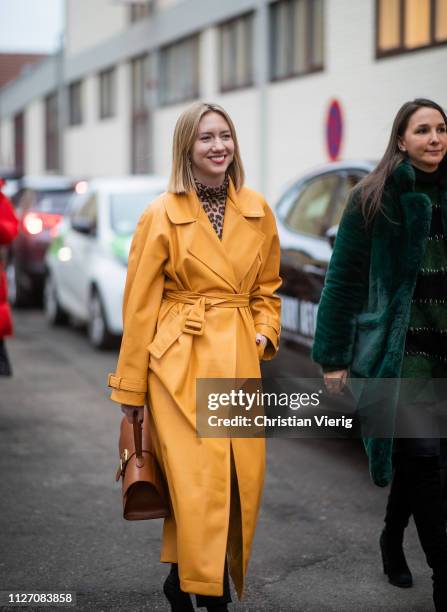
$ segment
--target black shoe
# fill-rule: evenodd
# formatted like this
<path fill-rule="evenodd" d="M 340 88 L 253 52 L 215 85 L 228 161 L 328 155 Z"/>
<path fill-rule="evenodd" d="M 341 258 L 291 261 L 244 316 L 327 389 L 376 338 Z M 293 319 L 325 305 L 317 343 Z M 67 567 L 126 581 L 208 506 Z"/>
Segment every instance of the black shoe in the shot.
<path fill-rule="evenodd" d="M 163 588 L 164 593 L 171 606 L 171 612 L 194 612 L 194 608 L 189 594 L 181 591 L 177 565 L 173 564 L 171 570 L 164 583 Z"/>
<path fill-rule="evenodd" d="M 402 588 L 410 588 L 413 584 L 412 575 L 406 561 L 402 545 L 402 538 L 398 538 L 390 537 L 384 528 L 380 538 L 380 546 L 383 564 L 383 571 L 388 577 L 390 584 Z"/>

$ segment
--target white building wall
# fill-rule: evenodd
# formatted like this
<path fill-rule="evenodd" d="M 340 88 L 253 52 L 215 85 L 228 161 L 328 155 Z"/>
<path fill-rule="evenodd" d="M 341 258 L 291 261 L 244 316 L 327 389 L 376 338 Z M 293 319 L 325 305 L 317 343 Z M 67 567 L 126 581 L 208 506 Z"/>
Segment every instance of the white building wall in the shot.
<path fill-rule="evenodd" d="M 32 102 L 25 110 L 24 120 L 25 142 L 25 156 L 24 165 L 26 174 L 38 175 L 46 173 L 45 166 L 45 108 L 43 99 L 39 99 Z"/>
<path fill-rule="evenodd" d="M 64 145 L 65 157 L 65 173 L 74 176 L 119 176 L 129 173 L 130 161 L 130 71 L 128 63 L 118 65 L 116 77 L 116 88 L 117 96 L 115 117 L 105 119 L 99 119 L 99 80 L 97 75 L 90 75 L 84 82 L 84 98 L 83 102 L 84 120 L 81 125 L 68 127 L 65 133 Z"/>
<path fill-rule="evenodd" d="M 126 29 L 130 23 L 129 12 L 129 5 L 107 0 L 66 0 L 66 55 L 75 55 L 108 39 Z"/>
<path fill-rule="evenodd" d="M 9 168 L 14 166 L 14 122 L 12 117 L 7 117 L 0 121 L 0 167 L 4 167 Z"/>

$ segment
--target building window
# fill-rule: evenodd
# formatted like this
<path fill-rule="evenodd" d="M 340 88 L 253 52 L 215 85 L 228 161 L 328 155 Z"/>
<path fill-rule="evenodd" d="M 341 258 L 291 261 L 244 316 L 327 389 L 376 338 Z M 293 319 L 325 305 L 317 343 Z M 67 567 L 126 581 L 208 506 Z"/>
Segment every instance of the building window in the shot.
<path fill-rule="evenodd" d="M 253 85 L 253 13 L 234 19 L 225 23 L 220 26 L 220 87 L 221 91 L 226 91 L 234 89 Z"/>
<path fill-rule="evenodd" d="M 14 142 L 15 164 L 15 170 L 20 173 L 24 173 L 25 165 L 25 134 L 24 113 L 20 112 L 14 116 Z"/>
<path fill-rule="evenodd" d="M 196 35 L 162 48 L 160 52 L 160 65 L 159 69 L 160 77 L 160 81 L 159 100 L 161 105 L 165 105 L 187 101 L 198 97 L 199 93 L 199 37 Z"/>
<path fill-rule="evenodd" d="M 99 73 L 99 118 L 104 119 L 109 118 L 114 116 L 116 112 L 116 68 L 112 68 Z"/>
<path fill-rule="evenodd" d="M 377 57 L 393 55 L 447 43 L 447 0 L 376 0 L 376 26 L 377 32 L 376 53 Z"/>
<path fill-rule="evenodd" d="M 271 58 L 270 71 L 272 80 L 294 77 L 323 69 L 324 57 L 324 0 L 280 0 L 270 5 L 270 16 Z"/>
<path fill-rule="evenodd" d="M 45 151 L 46 169 L 50 171 L 55 171 L 59 170 L 59 114 L 58 93 L 56 92 L 45 97 Z"/>
<path fill-rule="evenodd" d="M 137 1 L 130 6 L 130 19 L 131 23 L 135 22 L 139 20 L 147 17 L 151 15 L 154 7 L 154 0 L 141 0 Z"/>
<path fill-rule="evenodd" d="M 150 67 L 150 60 L 148 55 L 144 55 L 133 60 L 131 64 L 132 86 L 131 113 L 131 169 L 132 173 L 145 173 L 149 172 L 151 168 L 150 151 L 150 130 L 149 95 Z"/>
<path fill-rule="evenodd" d="M 82 81 L 77 81 L 69 84 L 69 124 L 73 126 L 82 124 Z"/>

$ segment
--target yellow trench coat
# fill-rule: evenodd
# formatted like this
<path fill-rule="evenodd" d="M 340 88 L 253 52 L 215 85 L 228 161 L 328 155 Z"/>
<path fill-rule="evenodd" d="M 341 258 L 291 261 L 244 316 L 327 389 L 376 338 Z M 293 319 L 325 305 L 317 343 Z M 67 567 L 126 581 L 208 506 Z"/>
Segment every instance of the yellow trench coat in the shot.
<path fill-rule="evenodd" d="M 241 598 L 262 493 L 265 462 L 265 441 L 261 439 L 198 438 L 195 429 L 195 378 L 260 378 L 260 358 L 271 359 L 277 351 L 280 328 L 280 299 L 274 294 L 281 283 L 279 275 L 279 243 L 274 216 L 261 195 L 245 187 L 237 193 L 230 182 L 221 241 L 217 235 L 195 193 L 185 195 L 163 194 L 150 205 L 140 220 L 131 247 L 123 307 L 124 331 L 116 373 L 109 376 L 109 384 L 113 389 L 111 399 L 119 403 L 150 406 L 150 419 L 155 431 L 158 458 L 167 480 L 173 513 L 164 523 L 161 562 L 178 562 L 182 590 L 197 594 L 218 596 L 223 594 L 223 575 L 227 541 L 229 570 L 238 593 Z M 231 492 L 231 454 L 234 460 L 241 508 L 234 514 Z M 260 355 L 254 338 L 257 331 L 270 339 L 264 354 Z"/>

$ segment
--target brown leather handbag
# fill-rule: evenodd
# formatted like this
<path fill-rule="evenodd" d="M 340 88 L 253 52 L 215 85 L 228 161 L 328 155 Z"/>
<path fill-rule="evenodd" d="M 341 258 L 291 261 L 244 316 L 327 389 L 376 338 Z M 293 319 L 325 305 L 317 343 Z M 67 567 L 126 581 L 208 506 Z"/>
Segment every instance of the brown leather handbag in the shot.
<path fill-rule="evenodd" d="M 155 455 L 150 429 L 148 415 L 144 416 L 143 427 L 134 413 L 133 425 L 129 423 L 126 417 L 122 418 L 119 443 L 120 463 L 116 475 L 116 482 L 122 476 L 123 518 L 129 520 L 142 520 L 169 517 L 169 509 L 166 485 Z"/>

